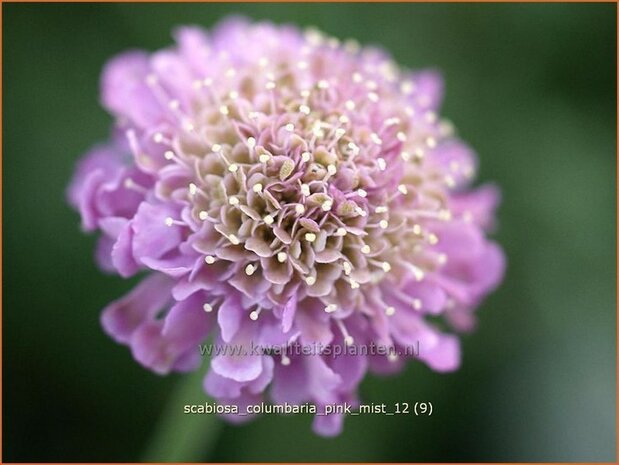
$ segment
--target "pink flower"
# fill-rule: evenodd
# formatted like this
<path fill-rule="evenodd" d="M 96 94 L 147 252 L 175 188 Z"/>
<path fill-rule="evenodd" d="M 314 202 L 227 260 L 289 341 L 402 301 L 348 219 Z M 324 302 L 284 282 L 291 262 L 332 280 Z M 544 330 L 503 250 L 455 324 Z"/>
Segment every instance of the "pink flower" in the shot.
<path fill-rule="evenodd" d="M 111 143 L 92 150 L 79 165 L 68 192 L 71 204 L 81 213 L 84 230 L 102 230 L 97 256 L 101 267 L 127 277 L 146 271 L 148 275 L 130 294 L 109 305 L 103 312 L 102 325 L 114 340 L 129 346 L 136 360 L 157 373 L 196 370 L 202 361 L 199 345 L 211 335 L 219 346 L 248 349 L 244 356 L 232 352 L 213 354 L 204 389 L 220 402 L 244 405 L 260 402 L 267 391 L 274 402 L 325 404 L 356 401 L 356 388 L 368 370 L 393 373 L 414 356 L 436 371 L 453 371 L 461 363 L 458 336 L 441 330 L 427 318 L 443 318 L 455 331 L 472 328 L 476 306 L 501 281 L 505 260 L 500 248 L 485 237 L 492 224 L 499 193 L 494 187 L 470 188 L 478 164 L 472 151 L 454 136 L 450 125 L 437 116 L 443 85 L 436 72 L 411 72 L 399 68 L 384 51 L 359 47 L 354 41 L 341 42 L 316 32 L 233 19 L 219 25 L 210 33 L 191 27 L 178 30 L 176 47 L 151 54 L 134 50 L 113 59 L 103 71 L 102 103 L 117 119 Z M 339 434 L 342 416 L 316 416 L 315 430 L 324 435 Z M 321 347 L 321 353 L 251 353 L 251 347 L 291 347 Z M 389 353 L 328 355 L 330 350 L 356 346 L 389 348 Z M 416 355 L 403 355 L 412 345 L 420 349 Z"/>

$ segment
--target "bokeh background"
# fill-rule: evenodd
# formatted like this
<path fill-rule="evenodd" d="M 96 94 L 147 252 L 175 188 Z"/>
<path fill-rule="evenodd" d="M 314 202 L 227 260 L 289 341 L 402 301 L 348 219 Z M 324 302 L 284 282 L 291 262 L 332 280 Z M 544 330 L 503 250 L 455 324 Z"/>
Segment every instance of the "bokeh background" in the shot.
<path fill-rule="evenodd" d="M 163 411 L 174 417 L 176 436 L 206 435 L 194 456 L 207 461 L 615 461 L 616 195 L 616 4 L 276 4 L 3 4 L 3 237 L 3 461 L 119 461 L 187 459 L 174 454 L 174 437 L 155 433 Z M 398 377 L 367 377 L 360 391 L 365 402 L 432 401 L 436 412 L 431 418 L 370 416 L 349 419 L 340 438 L 322 439 L 310 432 L 310 417 L 264 417 L 242 427 L 182 418 L 180 403 L 200 400 L 199 393 L 173 394 L 182 376 L 161 378 L 138 367 L 126 350 L 105 337 L 99 326 L 99 310 L 135 283 L 99 273 L 92 259 L 95 238 L 80 233 L 78 216 L 65 204 L 64 191 L 77 158 L 92 144 L 107 137 L 111 120 L 98 105 L 98 75 L 107 58 L 132 46 L 152 50 L 171 44 L 170 32 L 174 25 L 193 23 L 208 26 L 232 12 L 256 18 L 316 26 L 334 35 L 386 47 L 402 65 L 414 68 L 433 66 L 442 70 L 448 86 L 443 113 L 455 122 L 461 136 L 477 149 L 481 162 L 480 180 L 498 182 L 504 195 L 497 238 L 506 251 L 510 263 L 504 285 L 482 305 L 478 332 L 464 338 L 464 366 L 456 373 L 443 376 L 415 363 Z"/>

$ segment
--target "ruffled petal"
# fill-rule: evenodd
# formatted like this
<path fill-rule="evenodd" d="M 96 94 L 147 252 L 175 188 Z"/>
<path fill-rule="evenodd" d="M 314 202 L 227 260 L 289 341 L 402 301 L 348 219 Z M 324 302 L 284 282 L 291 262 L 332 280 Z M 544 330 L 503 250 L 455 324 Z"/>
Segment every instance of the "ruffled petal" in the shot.
<path fill-rule="evenodd" d="M 147 79 L 151 72 L 148 53 L 140 51 L 132 51 L 121 54 L 109 61 L 104 68 L 101 84 L 101 92 L 102 104 L 111 112 L 125 117 L 140 127 L 146 128 L 158 125 L 164 120 L 163 110 L 148 84 Z"/>
<path fill-rule="evenodd" d="M 447 372 L 456 370 L 460 364 L 460 343 L 457 337 L 450 335 L 441 335 L 438 339 L 437 343 L 432 347 L 427 349 L 420 345 L 419 358 L 434 370 L 440 372 Z"/>
<path fill-rule="evenodd" d="M 109 304 L 103 311 L 101 321 L 104 330 L 115 340 L 120 343 L 128 343 L 138 327 L 154 318 L 157 312 L 163 309 L 171 299 L 170 293 L 173 283 L 172 279 L 160 274 L 152 274 L 146 278 L 129 293 L 120 299 Z"/>

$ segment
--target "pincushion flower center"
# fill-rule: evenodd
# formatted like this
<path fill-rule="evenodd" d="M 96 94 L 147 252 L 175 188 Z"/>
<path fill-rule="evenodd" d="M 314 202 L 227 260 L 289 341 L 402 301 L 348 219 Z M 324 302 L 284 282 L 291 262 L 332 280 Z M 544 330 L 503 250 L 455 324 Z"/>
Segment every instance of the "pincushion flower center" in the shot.
<path fill-rule="evenodd" d="M 246 276 L 264 276 L 273 284 L 298 282 L 309 296 L 324 296 L 334 287 L 348 290 L 338 293 L 344 298 L 350 298 L 350 290 L 361 292 L 362 286 L 378 284 L 393 268 L 388 257 L 398 250 L 399 229 L 406 220 L 395 215 L 399 228 L 390 228 L 390 204 L 399 197 L 414 196 L 415 187 L 391 182 L 402 176 L 403 155 L 396 157 L 389 167 L 381 152 L 399 147 L 407 140 L 406 129 L 398 115 L 386 117 L 374 81 L 356 72 L 349 79 L 361 89 L 348 96 L 337 95 L 328 79 L 300 82 L 305 77 L 306 61 L 298 61 L 296 71 L 280 67 L 278 72 L 247 73 L 242 76 L 231 67 L 224 78 L 195 81 L 195 113 L 176 140 L 177 153 L 171 153 L 168 158 L 187 164 L 187 159 L 194 159 L 194 179 L 187 188 L 186 194 L 196 222 L 209 222 L 219 234 L 217 245 L 220 255 L 205 254 L 205 264 L 211 265 L 230 256 L 241 257 Z M 372 130 L 372 123 L 354 112 L 360 108 L 384 119 L 379 133 Z M 334 302 L 327 305 L 329 314 L 341 304 L 336 293 Z M 423 270 L 408 263 L 419 280 L 423 279 Z M 168 219 L 168 226 L 177 224 L 176 220 Z M 267 63 L 260 59 L 258 68 Z"/>

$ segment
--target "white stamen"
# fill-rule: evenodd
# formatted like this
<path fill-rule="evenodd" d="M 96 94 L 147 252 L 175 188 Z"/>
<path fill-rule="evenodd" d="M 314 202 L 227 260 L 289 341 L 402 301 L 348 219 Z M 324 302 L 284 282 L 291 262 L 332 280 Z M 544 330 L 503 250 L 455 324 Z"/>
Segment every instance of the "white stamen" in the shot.
<path fill-rule="evenodd" d="M 165 224 L 169 227 L 171 227 L 174 223 L 174 219 L 170 217 L 167 217 L 165 220 Z"/>
<path fill-rule="evenodd" d="M 377 164 L 380 170 L 383 171 L 386 169 L 386 162 L 384 158 L 378 158 L 377 160 Z"/>
<path fill-rule="evenodd" d="M 334 165 L 331 164 L 327 166 L 327 172 L 331 175 L 335 175 L 337 172 L 337 167 Z"/>
<path fill-rule="evenodd" d="M 440 211 L 439 212 L 439 219 L 444 221 L 448 221 L 450 220 L 452 216 L 450 211 L 445 209 Z"/>
<path fill-rule="evenodd" d="M 309 115 L 311 111 L 310 107 L 306 105 L 300 105 L 299 110 L 302 113 L 306 115 Z"/>
<path fill-rule="evenodd" d="M 159 143 L 161 143 L 163 140 L 163 134 L 159 132 L 158 132 L 154 134 L 153 138 L 154 142 Z"/>
<path fill-rule="evenodd" d="M 411 94 L 414 90 L 414 86 L 413 82 L 409 81 L 404 81 L 400 86 L 400 88 L 401 92 L 407 95 Z"/>
<path fill-rule="evenodd" d="M 391 264 L 388 262 L 383 262 L 381 266 L 384 272 L 387 273 L 391 270 Z"/>
<path fill-rule="evenodd" d="M 247 146 L 251 149 L 253 149 L 256 145 L 256 139 L 253 137 L 249 137 L 247 140 Z"/>
<path fill-rule="evenodd" d="M 330 211 L 332 207 L 333 203 L 331 200 L 326 200 L 322 205 L 322 210 L 325 211 Z"/>
<path fill-rule="evenodd" d="M 169 150 L 164 152 L 164 158 L 167 160 L 171 160 L 175 157 L 174 152 L 173 152 Z"/>
<path fill-rule="evenodd" d="M 306 151 L 302 153 L 301 156 L 303 162 L 309 162 L 311 158 L 311 154 L 308 152 Z"/>
<path fill-rule="evenodd" d="M 399 141 L 403 142 L 407 140 L 407 137 L 405 133 L 400 131 L 401 132 L 398 132 L 396 136 Z"/>
<path fill-rule="evenodd" d="M 417 281 L 421 281 L 425 278 L 425 273 L 419 268 L 414 265 L 410 264 L 408 264 L 408 266 L 411 270 L 412 271 L 414 276 Z"/>
<path fill-rule="evenodd" d="M 343 266 L 344 272 L 346 276 L 350 275 L 352 271 L 352 267 L 350 263 L 348 262 L 344 262 L 342 266 Z"/>
<path fill-rule="evenodd" d="M 407 188 L 404 184 L 400 184 L 398 187 L 399 192 L 405 195 L 408 193 L 408 189 Z"/>
<path fill-rule="evenodd" d="M 387 229 L 389 225 L 388 221 L 386 220 L 381 220 L 379 223 L 380 228 L 383 229 Z"/>
<path fill-rule="evenodd" d="M 125 188 L 130 189 L 134 189 L 139 186 L 130 178 L 126 178 L 124 181 L 124 184 Z"/>
<path fill-rule="evenodd" d="M 296 206 L 295 204 L 295 210 L 298 215 L 301 215 L 305 213 L 305 206 L 301 204 L 297 204 Z"/>
<path fill-rule="evenodd" d="M 190 195 L 195 195 L 197 192 L 197 187 L 194 183 L 190 183 L 189 186 L 189 191 Z"/>
<path fill-rule="evenodd" d="M 419 148 L 417 148 L 414 152 L 415 159 L 416 158 L 420 160 L 424 158 L 424 153 L 423 149 Z"/>
<path fill-rule="evenodd" d="M 234 163 L 233 163 L 228 166 L 228 170 L 233 173 L 238 171 L 238 165 Z"/>
<path fill-rule="evenodd" d="M 274 220 L 274 219 L 271 215 L 267 215 L 263 217 L 263 221 L 268 225 L 269 225 L 273 224 Z"/>
<path fill-rule="evenodd" d="M 211 147 L 212 152 L 216 153 L 221 151 L 222 147 L 220 144 L 213 144 Z"/>
<path fill-rule="evenodd" d="M 436 122 L 437 118 L 437 116 L 435 112 L 429 111 L 424 115 L 426 120 L 428 123 L 432 123 Z"/>
<path fill-rule="evenodd" d="M 305 278 L 305 281 L 307 285 L 312 286 L 315 284 L 316 280 L 316 278 L 312 276 L 307 276 L 309 277 Z"/>
<path fill-rule="evenodd" d="M 208 313 L 212 312 L 213 308 L 211 304 L 207 303 L 206 302 L 203 306 L 204 311 Z"/>
<path fill-rule="evenodd" d="M 382 144 L 382 139 L 375 133 L 371 133 L 370 138 L 375 144 L 380 145 Z"/>
<path fill-rule="evenodd" d="M 337 49 L 339 47 L 340 43 L 339 39 L 335 38 L 336 37 L 331 37 L 330 39 L 329 37 L 327 44 L 328 42 L 329 47 L 333 49 Z"/>
<path fill-rule="evenodd" d="M 261 183 L 256 183 L 252 188 L 252 189 L 255 193 L 259 193 L 262 192 L 263 186 Z"/>
<path fill-rule="evenodd" d="M 231 233 L 228 237 L 228 238 L 233 245 L 237 245 L 241 242 L 240 241 L 236 235 L 232 234 Z"/>
<path fill-rule="evenodd" d="M 347 233 L 346 229 L 342 227 L 340 227 L 336 230 L 335 235 L 338 236 L 345 236 Z"/>
<path fill-rule="evenodd" d="M 386 213 L 388 211 L 388 207 L 386 206 L 379 206 L 375 208 L 376 213 Z"/>
<path fill-rule="evenodd" d="M 290 365 L 291 361 L 289 357 L 288 357 L 284 354 L 283 353 L 281 359 L 281 363 L 283 366 L 287 366 Z"/>
<path fill-rule="evenodd" d="M 229 115 L 229 110 L 227 106 L 225 105 L 221 105 L 219 109 L 219 110 L 222 115 Z"/>
<path fill-rule="evenodd" d="M 422 307 L 422 303 L 420 299 L 416 298 L 412 300 L 412 304 L 414 309 L 416 310 L 420 310 Z"/>
<path fill-rule="evenodd" d="M 351 111 L 355 109 L 355 102 L 351 100 L 347 100 L 345 103 L 345 106 L 347 110 Z"/>
<path fill-rule="evenodd" d="M 229 98 L 233 100 L 235 100 L 239 97 L 239 93 L 236 91 L 230 91 L 229 94 Z"/>
<path fill-rule="evenodd" d="M 259 316 L 259 312 L 255 310 L 251 312 L 249 316 L 250 316 L 250 319 L 254 321 L 258 320 Z"/>
<path fill-rule="evenodd" d="M 208 265 L 215 263 L 216 260 L 215 257 L 211 256 L 212 255 L 207 255 L 206 257 L 205 255 L 204 262 L 205 260 L 206 264 L 210 264 Z"/>
<path fill-rule="evenodd" d="M 305 184 L 302 184 L 301 187 L 301 191 L 304 196 L 309 196 L 310 194 L 310 190 L 309 185 Z"/>
<path fill-rule="evenodd" d="M 369 254 L 371 251 L 370 246 L 366 244 L 362 247 L 361 248 L 361 252 L 365 254 Z"/>
<path fill-rule="evenodd" d="M 280 263 L 284 263 L 287 259 L 288 257 L 286 253 L 284 252 L 279 252 L 277 255 L 277 259 Z"/>
<path fill-rule="evenodd" d="M 337 305 L 333 304 L 330 304 L 326 306 L 324 310 L 327 313 L 332 313 L 336 311 L 337 311 Z"/>
<path fill-rule="evenodd" d="M 324 137 L 324 132 L 321 128 L 322 124 L 321 121 L 316 121 L 313 125 L 312 129 L 312 133 L 317 137 Z"/>
<path fill-rule="evenodd" d="M 338 319 L 336 322 L 341 332 L 344 339 L 344 343 L 349 346 L 353 344 L 354 343 L 354 339 L 353 338 L 349 333 L 346 327 L 343 322 L 343 321 Z"/>
<path fill-rule="evenodd" d="M 395 308 L 393 306 L 389 306 L 385 309 L 385 313 L 387 316 L 391 316 L 395 314 Z"/>
<path fill-rule="evenodd" d="M 318 88 L 321 89 L 326 89 L 330 86 L 329 85 L 328 81 L 324 80 L 320 80 L 317 84 Z"/>
<path fill-rule="evenodd" d="M 289 123 L 284 126 L 285 130 L 289 132 L 293 132 L 294 130 L 294 124 L 290 123 Z"/>
<path fill-rule="evenodd" d="M 270 159 L 271 158 L 269 154 L 264 153 L 259 156 L 259 161 L 262 163 L 267 163 Z"/>
<path fill-rule="evenodd" d="M 204 220 L 208 219 L 208 213 L 205 211 L 200 211 L 198 215 L 199 219 L 204 221 Z"/>
<path fill-rule="evenodd" d="M 233 206 L 235 206 L 239 204 L 240 202 L 238 198 L 234 196 L 229 198 L 229 204 Z"/>
<path fill-rule="evenodd" d="M 366 88 L 370 90 L 376 90 L 377 88 L 378 87 L 376 82 L 372 80 L 368 80 L 367 82 L 366 80 Z"/>
<path fill-rule="evenodd" d="M 266 83 L 265 87 L 267 90 L 271 90 L 275 89 L 276 86 L 275 82 L 271 81 L 270 81 Z"/>
<path fill-rule="evenodd" d="M 344 44 L 344 46 L 345 50 L 349 53 L 354 54 L 358 52 L 360 48 L 360 45 L 356 40 L 352 39 L 347 39 Z"/>
<path fill-rule="evenodd" d="M 360 189 L 357 190 L 357 194 L 361 197 L 363 198 L 367 197 L 367 191 L 364 191 L 366 190 L 360 188 Z"/>
<path fill-rule="evenodd" d="M 370 101 L 375 103 L 379 101 L 379 97 L 377 93 L 375 92 L 371 92 L 369 93 L 368 94 L 368 98 Z"/>
<path fill-rule="evenodd" d="M 309 242 L 313 242 L 315 241 L 317 237 L 315 233 L 306 233 L 304 237 L 305 237 L 305 240 Z"/>
<path fill-rule="evenodd" d="M 248 264 L 245 268 L 245 273 L 249 276 L 253 275 L 253 274 L 256 270 L 256 266 L 255 266 L 252 264 Z"/>

